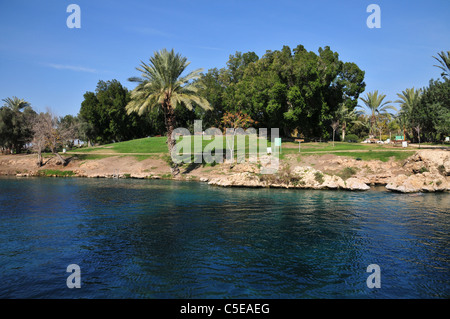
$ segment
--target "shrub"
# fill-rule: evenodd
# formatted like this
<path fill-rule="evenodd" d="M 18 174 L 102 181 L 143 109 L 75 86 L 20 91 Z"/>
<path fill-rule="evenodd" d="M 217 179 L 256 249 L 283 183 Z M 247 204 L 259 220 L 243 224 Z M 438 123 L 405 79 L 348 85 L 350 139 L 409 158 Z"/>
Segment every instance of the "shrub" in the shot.
<path fill-rule="evenodd" d="M 429 172 L 427 171 L 429 171 L 424 165 L 419 171 L 419 173 Z"/>
<path fill-rule="evenodd" d="M 345 167 L 341 172 L 339 175 L 343 180 L 345 180 L 351 177 L 357 173 L 357 169 L 353 167 Z"/>
<path fill-rule="evenodd" d="M 318 183 L 322 184 L 324 181 L 323 177 L 325 176 L 322 173 L 318 172 L 316 172 L 315 175 L 315 179 Z"/>
<path fill-rule="evenodd" d="M 359 137 L 357 135 L 353 134 L 348 134 L 345 138 L 345 142 L 349 142 L 354 143 L 359 142 Z"/>
<path fill-rule="evenodd" d="M 445 170 L 446 172 L 445 167 L 444 165 L 443 165 L 439 165 L 437 168 L 440 174 L 445 176 Z"/>

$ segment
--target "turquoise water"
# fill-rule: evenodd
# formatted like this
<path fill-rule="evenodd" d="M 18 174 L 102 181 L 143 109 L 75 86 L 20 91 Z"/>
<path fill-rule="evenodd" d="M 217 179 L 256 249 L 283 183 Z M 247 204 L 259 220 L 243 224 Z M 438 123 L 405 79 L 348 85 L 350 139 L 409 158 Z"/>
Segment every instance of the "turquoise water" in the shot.
<path fill-rule="evenodd" d="M 204 183 L 151 180 L 132 180 L 53 178 L 26 179 L 4 178 L 0 182 L 0 298 L 449 298 L 450 239 L 449 193 L 410 195 L 387 192 L 382 189 L 364 192 L 309 190 L 254 189 L 212 187 Z M 81 269 L 81 289 L 69 289 L 66 284 L 68 264 L 78 264 Z M 369 264 L 378 264 L 381 271 L 381 288 L 368 288 L 366 282 L 369 275 L 366 271 Z"/>

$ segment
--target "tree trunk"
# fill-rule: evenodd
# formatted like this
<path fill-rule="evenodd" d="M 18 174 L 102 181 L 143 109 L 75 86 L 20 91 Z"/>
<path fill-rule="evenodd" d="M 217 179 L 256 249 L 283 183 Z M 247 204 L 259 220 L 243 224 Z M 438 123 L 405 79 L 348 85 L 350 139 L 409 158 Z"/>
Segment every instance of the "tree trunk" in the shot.
<path fill-rule="evenodd" d="M 172 136 L 173 132 L 175 129 L 175 122 L 176 120 L 174 110 L 170 103 L 170 100 L 167 96 L 163 104 L 163 109 L 165 117 L 165 121 L 167 132 L 167 141 L 169 153 L 169 155 L 172 159 L 172 151 L 175 149 L 176 143 L 175 139 Z M 177 163 L 172 163 L 172 175 L 175 176 L 179 174 L 180 172 L 179 168 Z"/>
<path fill-rule="evenodd" d="M 335 146 L 334 143 L 335 135 L 335 131 L 333 128 L 333 147 Z"/>
<path fill-rule="evenodd" d="M 344 123 L 342 127 L 342 142 L 345 142 L 346 126 L 346 123 Z"/>
<path fill-rule="evenodd" d="M 57 151 L 53 150 L 52 153 L 57 156 L 60 162 L 60 164 L 64 165 L 64 166 L 66 165 L 66 161 Z"/>
<path fill-rule="evenodd" d="M 41 151 L 38 151 L 37 156 L 38 154 L 38 159 L 36 163 L 38 167 L 41 167 L 42 165 L 42 155 Z"/>

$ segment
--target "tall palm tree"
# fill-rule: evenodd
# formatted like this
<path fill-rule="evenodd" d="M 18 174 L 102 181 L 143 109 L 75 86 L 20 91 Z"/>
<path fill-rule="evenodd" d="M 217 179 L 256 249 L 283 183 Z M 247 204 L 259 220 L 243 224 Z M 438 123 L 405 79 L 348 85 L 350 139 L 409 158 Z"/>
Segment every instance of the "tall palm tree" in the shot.
<path fill-rule="evenodd" d="M 441 73 L 441 76 L 445 78 L 446 77 L 450 77 L 450 51 L 448 51 L 445 53 L 444 51 L 440 51 L 442 52 L 438 53 L 439 58 L 434 56 L 432 57 L 435 59 L 441 64 L 439 65 L 433 65 L 443 70 L 443 73 Z"/>
<path fill-rule="evenodd" d="M 398 111 L 395 107 L 391 105 L 387 105 L 392 101 L 384 101 L 386 94 L 378 94 L 377 89 L 373 92 L 368 92 L 365 97 L 359 98 L 365 103 L 365 107 L 358 105 L 358 107 L 362 108 L 362 113 L 368 115 L 370 119 L 370 135 L 374 135 L 376 122 L 377 122 L 377 116 L 387 113 L 391 110 Z"/>
<path fill-rule="evenodd" d="M 209 102 L 197 94 L 200 87 L 200 81 L 192 82 L 200 76 L 201 69 L 195 70 L 184 76 L 181 75 L 189 64 L 186 58 L 177 53 L 164 49 L 154 53 L 154 56 L 150 57 L 150 63 L 147 64 L 141 61 L 140 67 L 136 68 L 141 73 L 141 77 L 135 77 L 129 78 L 129 81 L 138 83 L 137 87 L 131 92 L 131 100 L 126 107 L 128 113 L 135 112 L 141 115 L 145 112 L 159 106 L 164 114 L 167 133 L 167 141 L 170 156 L 175 148 L 175 140 L 172 136 L 175 126 L 176 121 L 174 111 L 177 106 L 183 105 L 191 111 L 193 107 L 191 103 L 195 102 L 199 106 L 205 109 L 211 109 Z M 172 167 L 172 173 L 175 175 L 179 173 L 178 167 L 175 163 Z"/>
<path fill-rule="evenodd" d="M 413 123 L 411 123 L 411 116 L 414 108 L 420 100 L 422 93 L 423 93 L 421 89 L 414 90 L 414 87 L 410 89 L 409 88 L 402 92 L 401 94 L 397 93 L 399 100 L 396 100 L 395 103 L 399 103 L 401 108 L 399 112 L 399 116 L 403 119 L 403 124 L 412 127 Z M 405 130 L 405 127 L 402 128 Z"/>

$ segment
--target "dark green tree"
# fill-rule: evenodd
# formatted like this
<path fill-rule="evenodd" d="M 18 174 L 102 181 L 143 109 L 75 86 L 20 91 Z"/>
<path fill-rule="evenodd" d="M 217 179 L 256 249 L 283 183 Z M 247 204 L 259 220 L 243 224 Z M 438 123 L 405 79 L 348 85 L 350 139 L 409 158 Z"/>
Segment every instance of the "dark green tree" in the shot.
<path fill-rule="evenodd" d="M 130 92 L 115 79 L 110 81 L 99 81 L 95 92 L 86 92 L 80 109 L 79 116 L 81 122 L 80 126 L 82 131 L 80 135 L 85 135 L 88 140 L 100 143 L 107 143 L 117 141 L 123 141 L 143 136 L 140 117 L 136 114 L 127 114 L 126 106 L 130 101 Z"/>
<path fill-rule="evenodd" d="M 437 142 L 443 140 L 445 137 L 450 135 L 450 80 L 438 81 L 440 80 L 430 80 L 429 86 L 424 89 L 419 102 L 414 104 L 411 111 L 411 123 L 414 123 L 413 126 L 421 126 L 421 135 L 427 140 Z"/>
<path fill-rule="evenodd" d="M 3 150 L 11 152 L 20 153 L 26 143 L 30 142 L 32 138 L 31 122 L 36 115 L 29 102 L 15 97 L 3 99 L 4 106 L 0 108 L 0 145 Z"/>

